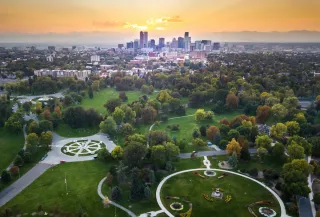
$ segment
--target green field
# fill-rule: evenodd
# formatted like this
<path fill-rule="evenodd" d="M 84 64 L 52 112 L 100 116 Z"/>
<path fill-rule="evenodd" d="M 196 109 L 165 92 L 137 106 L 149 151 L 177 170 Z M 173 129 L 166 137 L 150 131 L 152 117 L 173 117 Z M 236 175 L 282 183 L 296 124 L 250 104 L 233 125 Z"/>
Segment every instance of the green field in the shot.
<path fill-rule="evenodd" d="M 1 171 L 7 168 L 11 162 L 12 162 L 19 151 L 23 148 L 24 144 L 24 137 L 22 131 L 18 134 L 14 134 L 9 132 L 3 128 L 0 128 L 0 169 Z"/>
<path fill-rule="evenodd" d="M 85 137 L 93 135 L 99 132 L 99 127 L 93 128 L 71 128 L 69 125 L 62 123 L 58 125 L 58 126 L 55 130 L 56 133 L 63 137 L 71 138 L 74 137 Z"/>
<path fill-rule="evenodd" d="M 12 208 L 15 213 L 31 213 L 37 211 L 39 205 L 43 205 L 43 210 L 50 213 L 54 213 L 54 210 L 58 210 L 61 213 L 74 215 L 81 210 L 88 213 L 91 216 L 105 216 L 114 217 L 115 208 L 112 206 L 109 208 L 104 208 L 102 202 L 97 193 L 97 187 L 99 182 L 107 173 L 111 165 L 98 161 L 92 161 L 88 162 L 82 162 L 61 164 L 50 169 L 42 175 L 21 193 L 3 207 L 4 209 L 8 207 Z M 117 216 L 122 217 L 128 216 L 117 208 Z M 66 194 L 65 173 L 67 177 L 68 195 Z"/>
<path fill-rule="evenodd" d="M 219 115 L 215 115 L 212 121 L 196 121 L 194 117 L 195 116 L 188 116 L 178 117 L 173 119 L 169 119 L 167 122 L 163 122 L 158 125 L 159 126 L 154 126 L 152 130 L 159 130 L 167 132 L 170 137 L 173 138 L 175 137 L 180 140 L 181 139 L 185 139 L 189 142 L 191 147 L 187 147 L 182 151 L 187 152 L 189 152 L 194 150 L 194 148 L 191 144 L 193 138 L 192 137 L 192 133 L 195 128 L 199 128 L 203 125 L 213 125 L 219 127 L 220 125 L 219 121 L 224 118 L 231 119 L 236 116 L 240 114 L 242 114 L 238 111 L 230 113 Z M 172 125 L 173 124 L 177 124 L 181 127 L 179 131 L 172 131 L 166 127 L 169 125 Z M 188 108 L 186 113 L 192 115 L 197 110 Z M 200 147 L 202 148 L 197 148 L 198 151 L 205 150 L 211 150 L 206 147 Z M 206 141 L 206 138 L 203 139 Z"/>
<path fill-rule="evenodd" d="M 103 114 L 107 111 L 106 110 L 103 106 L 107 101 L 109 99 L 114 98 L 118 98 L 119 96 L 119 91 L 117 91 L 113 88 L 107 88 L 103 89 L 98 92 L 94 92 L 94 96 L 92 100 L 87 96 L 82 100 L 81 105 L 82 107 L 87 108 L 96 108 L 99 113 Z M 125 103 L 130 103 L 134 101 L 139 99 L 140 96 L 145 95 L 139 91 L 125 91 L 128 98 L 128 101 Z M 152 99 L 156 97 L 155 91 L 152 95 L 148 95 L 149 99 Z"/>
<path fill-rule="evenodd" d="M 191 202 L 193 207 L 192 214 L 193 217 L 211 216 L 222 217 L 226 216 L 241 217 L 251 216 L 246 207 L 251 203 L 263 200 L 268 200 L 273 201 L 273 205 L 265 205 L 275 210 L 279 214 L 276 216 L 280 216 L 280 206 L 271 193 L 258 184 L 242 177 L 235 175 L 231 175 L 220 179 L 216 178 L 222 173 L 216 173 L 218 175 L 207 179 L 203 179 L 190 172 L 171 177 L 163 186 L 161 192 L 162 201 L 168 210 L 173 214 L 176 212 L 170 209 L 170 204 L 176 201 L 165 199 L 166 196 L 179 197 Z M 217 200 L 213 202 L 205 200 L 203 194 L 211 195 L 213 188 L 221 188 L 224 192 L 224 199 L 222 200 Z M 189 208 L 188 203 L 182 202 L 184 209 L 178 213 L 185 213 Z M 224 200 L 226 195 L 230 195 L 232 199 L 228 204 Z M 198 172 L 203 174 L 203 170 Z M 260 213 L 255 213 L 260 217 Z"/>

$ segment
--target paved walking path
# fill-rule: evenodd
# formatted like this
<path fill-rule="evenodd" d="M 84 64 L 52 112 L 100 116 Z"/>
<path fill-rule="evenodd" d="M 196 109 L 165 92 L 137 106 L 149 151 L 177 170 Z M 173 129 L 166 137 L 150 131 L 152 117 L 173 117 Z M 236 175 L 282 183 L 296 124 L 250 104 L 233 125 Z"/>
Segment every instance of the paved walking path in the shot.
<path fill-rule="evenodd" d="M 312 186 L 312 182 L 313 182 L 311 174 L 309 174 L 308 179 L 308 185 L 311 191 L 309 194 L 309 198 L 311 207 L 312 215 L 315 216 L 316 216 L 315 203 L 314 205 L 313 196 L 314 194 Z M 311 156 L 308 156 L 307 162 L 310 163 L 311 159 L 312 160 Z"/>
<path fill-rule="evenodd" d="M 209 156 L 214 156 L 225 155 L 228 153 L 224 150 L 220 150 L 222 151 L 205 151 L 197 152 L 196 156 L 198 157 Z M 184 159 L 186 159 L 191 158 L 191 154 L 193 153 L 181 153 L 180 155 L 179 153 L 179 158 Z M 249 149 L 249 153 L 252 154 L 256 154 L 257 152 L 257 150 L 255 149 Z"/>
<path fill-rule="evenodd" d="M 41 98 L 45 96 L 48 97 L 54 97 L 59 98 L 63 97 L 63 96 L 62 92 L 57 92 L 59 93 L 51 94 L 46 94 L 34 96 L 30 96 L 26 95 L 17 96 L 18 100 L 21 104 L 25 102 L 30 101 L 36 98 Z"/>
<path fill-rule="evenodd" d="M 28 186 L 48 169 L 54 165 L 39 163 L 20 178 L 18 180 L 2 191 L 0 193 L 0 207 L 4 205 L 13 198 L 17 195 L 24 189 Z"/>

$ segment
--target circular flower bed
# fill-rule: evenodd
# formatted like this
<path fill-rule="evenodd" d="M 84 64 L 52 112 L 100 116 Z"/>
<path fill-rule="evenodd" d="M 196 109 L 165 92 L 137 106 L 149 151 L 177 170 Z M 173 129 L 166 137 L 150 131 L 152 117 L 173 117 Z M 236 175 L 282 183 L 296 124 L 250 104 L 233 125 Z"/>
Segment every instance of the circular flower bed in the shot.
<path fill-rule="evenodd" d="M 269 217 L 274 217 L 278 214 L 272 209 L 267 207 L 260 207 L 259 209 L 259 213 L 264 216 Z"/>
<path fill-rule="evenodd" d="M 170 204 L 170 208 L 175 211 L 180 211 L 184 209 L 182 208 L 184 208 L 182 204 L 178 202 L 173 202 L 175 203 Z"/>
<path fill-rule="evenodd" d="M 206 176 L 212 177 L 210 176 L 216 176 L 216 173 L 214 171 L 210 170 L 206 170 L 204 173 L 205 177 Z"/>

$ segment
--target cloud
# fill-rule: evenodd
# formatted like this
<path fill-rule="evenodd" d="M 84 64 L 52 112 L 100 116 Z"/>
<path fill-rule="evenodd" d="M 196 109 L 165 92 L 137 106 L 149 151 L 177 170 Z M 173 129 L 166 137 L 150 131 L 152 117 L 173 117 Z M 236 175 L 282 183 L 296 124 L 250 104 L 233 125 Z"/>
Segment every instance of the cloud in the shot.
<path fill-rule="evenodd" d="M 103 22 L 99 21 L 95 21 L 94 20 L 93 25 L 97 27 L 110 28 L 123 26 L 127 23 L 115 21 L 105 21 Z"/>
<path fill-rule="evenodd" d="M 167 22 L 174 23 L 180 23 L 184 21 L 179 17 L 181 16 L 172 16 L 174 17 L 169 17 L 167 20 Z"/>
<path fill-rule="evenodd" d="M 179 23 L 183 22 L 181 18 L 179 17 L 181 16 L 174 16 L 170 17 L 163 17 L 155 19 L 152 18 L 147 20 L 146 23 L 149 25 L 166 24 L 167 23 Z"/>
<path fill-rule="evenodd" d="M 165 28 L 163 27 L 157 27 L 154 29 L 161 31 L 165 30 Z"/>
<path fill-rule="evenodd" d="M 133 24 L 126 22 L 124 26 L 122 27 L 127 28 L 131 28 L 141 30 L 145 30 L 149 27 L 144 25 Z"/>

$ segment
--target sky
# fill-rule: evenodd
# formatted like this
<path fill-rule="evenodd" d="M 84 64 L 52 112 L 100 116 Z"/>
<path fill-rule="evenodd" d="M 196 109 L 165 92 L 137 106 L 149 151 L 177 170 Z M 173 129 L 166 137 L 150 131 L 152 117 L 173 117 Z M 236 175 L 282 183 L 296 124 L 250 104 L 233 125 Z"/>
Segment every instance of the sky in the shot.
<path fill-rule="evenodd" d="M 61 34 L 102 32 L 114 37 L 118 34 L 126 37 L 137 36 L 140 30 L 148 31 L 149 35 L 157 37 L 183 35 L 184 31 L 189 31 L 191 35 L 200 36 L 206 36 L 213 32 L 227 32 L 256 31 L 263 32 L 278 31 L 282 32 L 298 30 L 320 31 L 320 0 L 314 0 L 88 0 L 0 0 L 0 34 Z"/>

